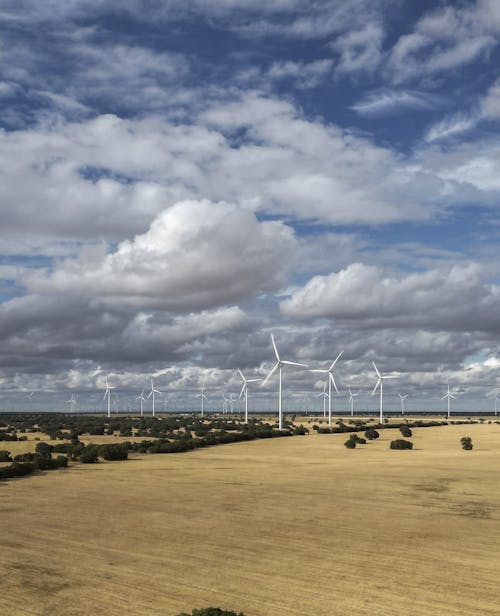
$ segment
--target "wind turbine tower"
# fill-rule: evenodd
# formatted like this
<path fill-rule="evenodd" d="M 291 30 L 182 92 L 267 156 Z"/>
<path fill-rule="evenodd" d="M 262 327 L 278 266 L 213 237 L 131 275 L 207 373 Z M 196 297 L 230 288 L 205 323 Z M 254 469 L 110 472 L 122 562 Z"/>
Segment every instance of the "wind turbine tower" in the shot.
<path fill-rule="evenodd" d="M 204 415 L 204 401 L 208 399 L 204 392 L 204 384 L 202 384 L 201 389 L 201 393 L 196 395 L 197 398 L 198 396 L 201 400 L 201 416 L 203 419 Z"/>
<path fill-rule="evenodd" d="M 152 398 L 152 416 L 155 416 L 155 394 L 159 394 L 162 393 L 158 390 L 154 388 L 153 378 L 151 378 L 151 388 L 150 392 L 147 397 L 148 400 L 151 396 Z"/>
<path fill-rule="evenodd" d="M 405 408 L 404 401 L 408 396 L 408 394 L 404 395 L 403 395 L 399 393 L 398 396 L 400 397 L 401 405 L 401 415 L 404 416 L 405 414 Z"/>
<path fill-rule="evenodd" d="M 353 394 L 350 389 L 349 387 L 348 389 L 349 395 L 350 409 L 351 417 L 354 416 L 354 398 L 360 394 Z"/>
<path fill-rule="evenodd" d="M 143 408 L 143 404 L 145 400 L 146 402 L 146 398 L 144 398 L 144 390 L 145 392 L 144 388 L 141 393 L 137 395 L 136 400 L 139 400 L 140 402 L 140 415 L 142 416 L 144 415 Z"/>
<path fill-rule="evenodd" d="M 256 378 L 254 379 L 247 379 L 238 367 L 238 372 L 243 382 L 242 388 L 240 392 L 239 397 L 241 400 L 242 395 L 245 394 L 245 416 L 244 423 L 247 424 L 248 422 L 248 384 L 252 382 L 257 382 L 261 380 Z"/>
<path fill-rule="evenodd" d="M 106 376 L 106 388 L 103 399 L 107 399 L 107 417 L 110 418 L 111 416 L 111 390 L 116 388 L 114 386 L 110 386 L 108 382 L 108 378 Z"/>
<path fill-rule="evenodd" d="M 378 388 L 380 389 L 380 408 L 379 423 L 382 424 L 383 422 L 383 381 L 386 379 L 397 378 L 397 375 L 381 375 L 374 362 L 372 361 L 373 366 L 377 375 L 378 380 L 373 390 L 371 395 L 373 396 Z"/>
<path fill-rule="evenodd" d="M 333 425 L 332 424 L 332 383 L 334 387 L 336 392 L 339 393 L 338 389 L 336 385 L 333 373 L 334 368 L 337 362 L 342 355 L 344 351 L 342 349 L 336 358 L 332 363 L 328 369 L 314 369 L 309 371 L 311 372 L 322 373 L 327 374 L 328 384 L 328 408 L 329 426 Z"/>
<path fill-rule="evenodd" d="M 289 365 L 296 366 L 307 367 L 307 365 L 300 363 L 285 360 L 281 360 L 276 345 L 273 335 L 271 333 L 271 339 L 276 359 L 276 362 L 271 370 L 262 383 L 264 386 L 277 369 L 279 369 L 279 388 L 278 411 L 278 422 L 279 430 L 282 430 L 283 424 L 282 401 L 282 373 L 283 365 Z"/>
<path fill-rule="evenodd" d="M 448 383 L 447 388 L 447 393 L 440 399 L 442 400 L 447 399 L 447 418 L 450 418 L 450 399 L 456 399 L 456 398 L 450 391 L 450 387 Z"/>

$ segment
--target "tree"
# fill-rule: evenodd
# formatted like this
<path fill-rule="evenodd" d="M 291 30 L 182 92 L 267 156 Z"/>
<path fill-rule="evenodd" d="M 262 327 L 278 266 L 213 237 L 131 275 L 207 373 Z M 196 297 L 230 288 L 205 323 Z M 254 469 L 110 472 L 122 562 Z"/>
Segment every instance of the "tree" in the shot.
<path fill-rule="evenodd" d="M 462 449 L 467 450 L 472 450 L 473 448 L 473 446 L 471 438 L 467 436 L 465 436 L 460 439 L 460 440 L 462 447 Z"/>
<path fill-rule="evenodd" d="M 177 616 L 246 616 L 242 612 L 238 612 L 223 610 L 220 608 L 209 607 L 209 608 L 198 609 L 194 609 L 190 615 L 186 613 L 181 613 Z"/>
<path fill-rule="evenodd" d="M 413 447 L 413 442 L 402 439 L 397 439 L 392 441 L 391 440 L 390 447 L 392 449 L 397 449 L 401 450 L 408 449 L 412 449 Z"/>

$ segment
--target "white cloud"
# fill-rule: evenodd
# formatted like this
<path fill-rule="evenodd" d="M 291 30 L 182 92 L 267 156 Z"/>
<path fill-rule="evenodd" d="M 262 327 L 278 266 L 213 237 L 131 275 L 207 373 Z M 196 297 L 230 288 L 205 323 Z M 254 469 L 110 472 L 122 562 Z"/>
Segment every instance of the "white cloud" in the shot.
<path fill-rule="evenodd" d="M 359 101 L 350 107 L 362 116 L 380 116 L 392 114 L 409 110 L 416 111 L 424 111 L 434 109 L 444 104 L 443 98 L 438 96 L 423 92 L 418 91 L 398 90 L 383 90 L 381 91 L 371 92 L 366 95 Z"/>
<path fill-rule="evenodd" d="M 426 131 L 425 139 L 427 142 L 431 142 L 456 136 L 470 130 L 476 126 L 480 119 L 480 115 L 470 115 L 462 113 L 447 117 L 433 125 Z"/>
<path fill-rule="evenodd" d="M 495 120 L 500 118 L 500 80 L 497 80 L 489 89 L 482 101 L 482 110 L 483 114 L 486 119 L 495 119 Z"/>
<path fill-rule="evenodd" d="M 340 57 L 336 66 L 336 73 L 343 73 L 372 72 L 378 67 L 382 59 L 382 45 L 384 37 L 384 31 L 381 24 L 372 22 L 365 25 L 360 30 L 351 30 L 337 38 L 331 45 L 332 49 L 338 52 Z"/>
<path fill-rule="evenodd" d="M 102 260 L 70 259 L 59 263 L 55 270 L 43 277 L 39 274 L 25 277 L 24 281 L 31 293 L 42 294 L 66 293 L 91 297 L 107 305 L 126 305 L 176 311 L 201 310 L 253 297 L 262 292 L 275 290 L 284 283 L 287 262 L 295 246 L 292 230 L 280 222 L 259 222 L 251 212 L 226 203 L 212 203 L 208 201 L 185 201 L 176 204 L 159 215 L 146 233 L 136 236 L 133 240 L 121 242 L 113 253 L 106 255 Z"/>
<path fill-rule="evenodd" d="M 480 268 L 475 264 L 454 266 L 447 269 L 438 269 L 404 275 L 389 274 L 377 267 L 355 263 L 340 271 L 326 276 L 315 276 L 302 288 L 294 292 L 290 298 L 281 302 L 280 307 L 284 314 L 298 318 L 319 318 L 324 317 L 347 321 L 365 322 L 371 327 L 423 327 L 427 329 L 456 330 L 500 331 L 500 287 L 482 282 Z"/>
<path fill-rule="evenodd" d="M 266 74 L 267 78 L 278 81 L 286 79 L 291 79 L 296 87 L 300 89 L 308 89 L 313 88 L 320 84 L 331 72 L 333 65 L 333 59 L 322 59 L 311 62 L 281 61 L 273 63 Z"/>

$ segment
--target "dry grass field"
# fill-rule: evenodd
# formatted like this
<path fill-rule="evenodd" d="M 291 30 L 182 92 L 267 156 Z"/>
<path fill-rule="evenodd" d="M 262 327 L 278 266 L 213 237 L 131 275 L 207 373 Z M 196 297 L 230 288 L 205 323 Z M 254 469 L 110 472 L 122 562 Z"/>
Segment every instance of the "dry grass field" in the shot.
<path fill-rule="evenodd" d="M 500 428 L 499 424 L 414 429 L 414 451 L 390 451 L 387 443 L 400 432 L 383 431 L 379 440 L 353 450 L 344 449 L 345 435 L 313 435 L 220 446 L 183 454 L 143 456 L 124 462 L 81 465 L 36 476 L 0 483 L 0 515 L 2 534 L 0 553 L 0 613 L 8 615 L 81 616 L 90 614 L 172 616 L 183 610 L 212 605 L 244 611 L 247 616 L 365 616 L 499 615 L 498 581 L 500 574 Z M 462 435 L 471 435 L 475 448 L 470 452 L 462 451 L 458 441 Z"/>

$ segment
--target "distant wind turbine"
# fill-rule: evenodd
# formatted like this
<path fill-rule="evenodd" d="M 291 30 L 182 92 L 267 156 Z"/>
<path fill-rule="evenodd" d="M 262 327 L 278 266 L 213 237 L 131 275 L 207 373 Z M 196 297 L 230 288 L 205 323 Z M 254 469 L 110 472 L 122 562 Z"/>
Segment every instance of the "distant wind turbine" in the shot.
<path fill-rule="evenodd" d="M 151 378 L 151 389 L 147 397 L 148 400 L 151 396 L 152 398 L 152 416 L 155 416 L 155 394 L 159 394 L 162 393 L 158 390 L 154 388 L 154 385 L 153 378 Z"/>
<path fill-rule="evenodd" d="M 338 389 L 336 385 L 333 373 L 334 368 L 337 362 L 342 355 L 344 351 L 342 349 L 337 357 L 332 363 L 328 369 L 314 369 L 309 371 L 312 372 L 328 374 L 328 408 L 329 426 L 333 425 L 332 424 L 332 383 L 336 392 L 339 393 Z"/>
<path fill-rule="evenodd" d="M 264 386 L 277 369 L 279 369 L 279 393 L 278 416 L 279 417 L 278 422 L 279 430 L 282 430 L 283 424 L 282 401 L 282 369 L 283 365 L 291 365 L 296 366 L 307 367 L 307 365 L 300 363 L 285 360 L 281 360 L 277 349 L 273 334 L 271 334 L 271 339 L 275 355 L 277 360 L 273 367 L 262 383 Z"/>
<path fill-rule="evenodd" d="M 243 394 L 245 394 L 245 416 L 244 423 L 247 424 L 248 422 L 248 384 L 252 382 L 257 382 L 262 379 L 257 378 L 251 379 L 247 379 L 238 367 L 238 372 L 243 382 L 243 384 L 239 396 L 240 400 Z"/>
<path fill-rule="evenodd" d="M 494 404 L 494 411 L 496 417 L 497 415 L 497 403 L 499 396 L 499 395 L 498 391 L 495 391 Z"/>
<path fill-rule="evenodd" d="M 143 404 L 146 400 L 146 398 L 144 398 L 144 390 L 145 392 L 144 388 L 141 393 L 137 395 L 136 400 L 139 400 L 140 402 L 140 414 L 142 417 L 144 413 L 143 410 Z"/>
<path fill-rule="evenodd" d="M 202 384 L 200 394 L 197 394 L 196 397 L 199 397 L 201 400 L 201 417 L 204 417 L 204 401 L 208 399 L 204 392 L 204 384 Z"/>
<path fill-rule="evenodd" d="M 450 416 L 450 399 L 456 399 L 456 398 L 450 391 L 450 387 L 448 383 L 447 388 L 447 393 L 440 399 L 442 400 L 447 399 L 447 418 L 451 417 Z"/>
<path fill-rule="evenodd" d="M 316 394 L 315 393 L 315 397 L 323 397 L 323 417 L 326 417 L 326 401 L 329 397 L 329 395 L 327 391 L 327 384 L 325 383 L 324 382 L 323 391 Z"/>
<path fill-rule="evenodd" d="M 404 417 L 405 413 L 405 408 L 404 401 L 408 396 L 408 394 L 404 395 L 403 395 L 399 393 L 398 396 L 400 397 L 401 405 L 401 413 Z"/>
<path fill-rule="evenodd" d="M 382 424 L 383 422 L 383 380 L 393 378 L 398 378 L 397 375 L 386 375 L 382 376 L 376 366 L 372 360 L 372 363 L 378 378 L 377 382 L 373 390 L 371 395 L 373 396 L 378 388 L 380 389 L 380 414 L 379 423 Z"/>
<path fill-rule="evenodd" d="M 351 416 L 355 415 L 354 414 L 354 398 L 360 394 L 355 393 L 354 395 L 351 391 L 349 387 L 348 389 L 349 395 L 350 408 Z"/>
<path fill-rule="evenodd" d="M 116 388 L 114 386 L 110 386 L 108 382 L 108 378 L 106 376 L 106 388 L 103 399 L 106 399 L 107 396 L 107 417 L 109 418 L 111 415 L 111 390 Z"/>
<path fill-rule="evenodd" d="M 69 400 L 65 401 L 69 404 L 69 412 L 72 413 L 73 413 L 77 404 L 76 399 L 73 394 L 72 394 Z"/>

